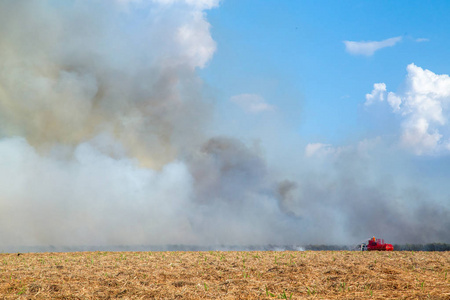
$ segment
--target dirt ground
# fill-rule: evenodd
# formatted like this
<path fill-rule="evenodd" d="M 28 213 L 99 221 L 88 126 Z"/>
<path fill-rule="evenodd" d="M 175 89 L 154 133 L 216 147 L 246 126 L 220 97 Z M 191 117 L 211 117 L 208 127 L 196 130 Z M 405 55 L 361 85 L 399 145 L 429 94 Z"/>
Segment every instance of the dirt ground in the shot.
<path fill-rule="evenodd" d="M 275 252 L 271 251 L 229 252 L 210 251 L 206 252 L 95 252 L 0 254 L 0 299 L 156 299 L 304 299 L 450 299 L 450 252 L 405 252 L 291 251 Z"/>

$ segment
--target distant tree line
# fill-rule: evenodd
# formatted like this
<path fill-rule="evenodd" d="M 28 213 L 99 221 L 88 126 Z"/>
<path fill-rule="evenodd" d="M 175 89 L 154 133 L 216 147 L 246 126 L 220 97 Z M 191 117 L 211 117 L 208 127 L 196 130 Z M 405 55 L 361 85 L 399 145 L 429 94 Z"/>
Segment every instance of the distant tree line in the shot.
<path fill-rule="evenodd" d="M 396 245 L 398 244 L 393 245 L 395 251 L 450 251 L 450 244 L 446 243 L 430 243 L 428 244 L 412 244 Z"/>

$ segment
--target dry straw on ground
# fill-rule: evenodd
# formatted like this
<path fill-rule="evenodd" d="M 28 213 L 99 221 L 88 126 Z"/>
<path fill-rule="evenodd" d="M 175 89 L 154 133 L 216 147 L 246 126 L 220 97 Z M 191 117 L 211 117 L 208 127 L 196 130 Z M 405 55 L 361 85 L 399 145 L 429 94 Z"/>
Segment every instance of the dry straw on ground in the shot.
<path fill-rule="evenodd" d="M 256 251 L 246 252 L 101 252 L 0 254 L 0 299 L 153 299 L 197 299 L 201 298 L 218 299 L 302 299 L 450 299 L 450 252 L 351 252 L 347 251 L 265 252 Z"/>

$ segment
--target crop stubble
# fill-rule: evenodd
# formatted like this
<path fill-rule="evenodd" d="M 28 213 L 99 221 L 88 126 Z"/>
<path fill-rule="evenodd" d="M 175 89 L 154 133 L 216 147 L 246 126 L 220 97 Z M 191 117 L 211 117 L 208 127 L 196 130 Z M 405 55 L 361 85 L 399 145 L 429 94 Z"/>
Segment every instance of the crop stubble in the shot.
<path fill-rule="evenodd" d="M 220 299 L 269 299 L 284 298 L 299 299 L 303 298 L 320 299 L 384 299 L 388 298 L 411 299 L 450 299 L 450 256 L 450 252 L 407 252 L 295 251 L 251 251 L 235 252 L 210 251 L 206 252 L 93 252 L 0 254 L 0 299 L 108 299 L 112 298 L 133 299 L 197 299 L 201 298 Z"/>

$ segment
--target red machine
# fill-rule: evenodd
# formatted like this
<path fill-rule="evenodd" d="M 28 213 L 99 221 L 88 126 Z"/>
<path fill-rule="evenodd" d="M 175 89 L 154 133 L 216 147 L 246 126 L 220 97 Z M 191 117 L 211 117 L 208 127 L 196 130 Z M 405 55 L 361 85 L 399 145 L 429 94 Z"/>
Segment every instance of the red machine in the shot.
<path fill-rule="evenodd" d="M 361 250 L 366 251 L 364 250 L 371 251 L 393 251 L 394 248 L 393 248 L 392 244 L 386 244 L 384 241 L 384 239 L 375 239 L 375 237 L 373 237 L 373 238 L 369 240 L 367 245 L 363 244 L 361 246 Z"/>

